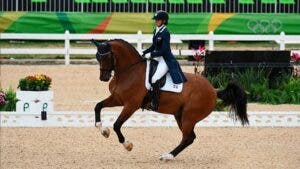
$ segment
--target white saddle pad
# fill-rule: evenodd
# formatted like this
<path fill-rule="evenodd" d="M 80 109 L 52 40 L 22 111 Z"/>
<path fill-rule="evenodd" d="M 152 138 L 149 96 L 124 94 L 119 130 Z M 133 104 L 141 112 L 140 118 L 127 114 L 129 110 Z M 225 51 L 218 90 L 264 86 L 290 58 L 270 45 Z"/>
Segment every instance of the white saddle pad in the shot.
<path fill-rule="evenodd" d="M 164 86 L 160 88 L 162 89 L 160 90 L 174 92 L 176 93 L 180 93 L 181 92 L 183 87 L 183 83 L 178 84 L 174 84 L 169 73 L 167 73 L 166 78 L 166 82 Z M 150 90 L 151 86 L 149 82 L 149 78 L 150 66 L 150 61 L 147 61 L 146 76 L 145 85 L 148 90 Z"/>

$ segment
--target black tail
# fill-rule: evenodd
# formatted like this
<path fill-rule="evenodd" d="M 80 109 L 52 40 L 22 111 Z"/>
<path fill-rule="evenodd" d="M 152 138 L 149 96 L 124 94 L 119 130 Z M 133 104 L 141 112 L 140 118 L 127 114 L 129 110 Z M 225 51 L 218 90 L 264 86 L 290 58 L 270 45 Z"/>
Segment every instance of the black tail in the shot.
<path fill-rule="evenodd" d="M 218 91 L 217 94 L 218 98 L 222 99 L 225 104 L 226 105 L 230 105 L 232 110 L 233 110 L 243 126 L 246 124 L 249 124 L 247 112 L 247 97 L 245 91 L 238 85 L 234 83 L 229 83 L 227 87 L 223 90 L 222 91 Z"/>

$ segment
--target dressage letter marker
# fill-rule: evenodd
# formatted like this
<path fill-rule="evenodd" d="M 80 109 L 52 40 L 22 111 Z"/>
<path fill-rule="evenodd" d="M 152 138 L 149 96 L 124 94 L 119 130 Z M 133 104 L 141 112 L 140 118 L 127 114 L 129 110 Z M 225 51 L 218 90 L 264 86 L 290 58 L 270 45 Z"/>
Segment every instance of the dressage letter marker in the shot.
<path fill-rule="evenodd" d="M 16 111 L 19 112 L 28 113 L 32 113 L 38 115 L 43 111 L 52 112 L 53 112 L 53 91 L 17 91 L 16 96 L 17 94 L 17 99 L 19 100 L 16 105 Z"/>
<path fill-rule="evenodd" d="M 29 103 L 24 103 L 23 107 L 23 111 L 26 112 L 26 111 L 29 107 Z"/>

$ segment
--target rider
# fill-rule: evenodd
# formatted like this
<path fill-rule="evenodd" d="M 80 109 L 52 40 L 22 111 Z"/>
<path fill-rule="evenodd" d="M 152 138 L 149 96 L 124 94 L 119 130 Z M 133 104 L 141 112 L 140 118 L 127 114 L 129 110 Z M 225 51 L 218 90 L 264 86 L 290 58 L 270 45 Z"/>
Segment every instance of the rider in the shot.
<path fill-rule="evenodd" d="M 157 58 L 158 62 L 157 70 L 152 77 L 151 81 L 152 89 L 152 100 L 150 105 L 152 110 L 157 110 L 158 108 L 159 97 L 160 93 L 158 81 L 160 79 L 169 71 L 170 75 L 172 79 L 173 83 L 178 84 L 183 83 L 187 81 L 181 69 L 179 64 L 175 58 L 171 51 L 170 44 L 170 34 L 166 26 L 169 18 L 168 13 L 162 10 L 158 10 L 155 14 L 152 19 L 155 20 L 156 28 L 154 32 L 153 38 L 152 40 L 153 44 L 147 49 L 143 53 L 143 57 L 149 58 L 154 59 L 152 58 Z M 145 54 L 151 53 L 150 57 Z"/>

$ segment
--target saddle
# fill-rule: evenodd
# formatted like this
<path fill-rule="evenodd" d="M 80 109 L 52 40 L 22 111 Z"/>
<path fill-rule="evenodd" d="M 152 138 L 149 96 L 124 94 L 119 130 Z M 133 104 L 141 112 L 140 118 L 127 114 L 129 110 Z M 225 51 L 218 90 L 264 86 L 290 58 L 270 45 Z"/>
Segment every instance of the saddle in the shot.
<path fill-rule="evenodd" d="M 170 75 L 170 73 L 166 73 L 159 81 L 160 81 L 160 86 L 161 91 L 167 91 L 171 92 L 180 93 L 182 90 L 183 86 L 182 82 L 181 84 L 174 84 Z M 152 60 L 153 64 L 150 64 L 150 62 L 151 61 L 147 61 L 146 76 L 145 81 L 145 85 L 146 89 L 150 90 L 151 88 L 151 81 L 152 77 L 154 74 L 157 68 L 158 63 L 157 61 L 153 61 Z M 154 65 L 153 66 L 152 69 L 150 65 Z"/>
<path fill-rule="evenodd" d="M 145 82 L 145 86 L 147 90 L 148 88 L 148 92 L 144 98 L 144 99 L 141 106 L 142 109 L 146 109 L 147 108 L 146 106 L 149 102 L 151 99 L 150 91 L 151 87 L 151 80 L 156 70 L 158 65 L 158 61 L 154 60 L 151 60 L 151 64 L 150 65 L 150 61 L 147 61 L 146 75 Z M 161 91 L 165 91 L 179 93 L 182 91 L 183 86 L 182 82 L 181 84 L 174 84 L 171 77 L 169 73 L 165 73 L 167 74 L 165 75 L 160 79 L 158 81 L 160 88 Z"/>

